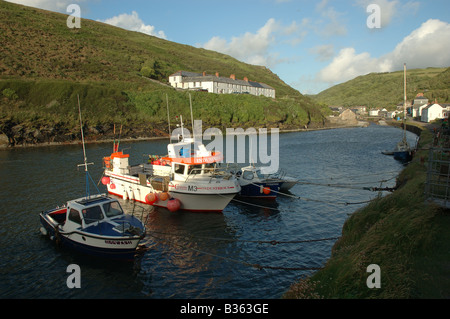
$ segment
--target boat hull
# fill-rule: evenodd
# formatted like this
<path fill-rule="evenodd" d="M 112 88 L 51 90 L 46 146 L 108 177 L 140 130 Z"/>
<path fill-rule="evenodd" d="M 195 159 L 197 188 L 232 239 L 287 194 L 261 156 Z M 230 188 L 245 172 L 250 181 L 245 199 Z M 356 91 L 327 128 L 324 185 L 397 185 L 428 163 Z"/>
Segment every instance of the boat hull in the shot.
<path fill-rule="evenodd" d="M 394 151 L 393 155 L 396 160 L 403 162 L 407 162 L 411 161 L 412 157 L 412 155 L 410 151 Z"/>
<path fill-rule="evenodd" d="M 141 203 L 148 204 L 158 207 L 166 208 L 170 198 L 178 199 L 180 202 L 180 206 L 179 210 L 194 212 L 222 212 L 230 202 L 237 194 L 237 188 L 233 186 L 225 187 L 217 187 L 211 184 L 204 184 L 204 188 L 200 183 L 193 186 L 184 183 L 174 182 L 170 182 L 166 192 L 153 188 L 150 184 L 146 185 L 139 184 L 137 179 L 127 176 L 110 175 L 111 180 L 107 187 L 109 194 L 114 195 L 126 200 L 133 200 Z M 146 196 L 151 193 L 157 194 L 157 200 L 153 203 L 148 203 Z M 163 200 L 159 194 L 165 193 L 169 196 Z"/>
<path fill-rule="evenodd" d="M 42 233 L 49 236 L 49 238 L 66 247 L 92 256 L 120 260 L 133 260 L 136 253 L 136 249 L 144 236 L 103 236 L 84 231 L 80 231 L 64 232 L 59 223 L 53 217 L 49 216 L 49 212 L 40 213 L 40 220 L 43 227 Z"/>
<path fill-rule="evenodd" d="M 280 183 L 269 183 L 260 182 L 256 183 L 253 183 L 245 185 L 241 185 L 241 191 L 239 195 L 241 197 L 251 198 L 255 198 L 271 200 L 275 200 L 280 189 Z M 270 192 L 264 190 L 269 188 Z"/>

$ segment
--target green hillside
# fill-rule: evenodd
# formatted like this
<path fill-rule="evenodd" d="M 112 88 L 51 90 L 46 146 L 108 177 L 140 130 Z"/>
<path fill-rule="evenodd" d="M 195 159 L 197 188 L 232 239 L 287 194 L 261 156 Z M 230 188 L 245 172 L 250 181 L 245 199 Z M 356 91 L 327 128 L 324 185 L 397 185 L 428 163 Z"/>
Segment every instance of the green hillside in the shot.
<path fill-rule="evenodd" d="M 128 31 L 102 23 L 83 19 L 80 29 L 68 29 L 66 15 L 0 1 L 0 41 L 2 45 L 0 52 L 0 134 L 7 135 L 11 144 L 70 141 L 77 138 L 77 95 L 80 95 L 87 128 L 87 138 L 96 139 L 111 135 L 114 124 L 122 123 L 125 137 L 145 137 L 165 134 L 167 130 L 167 96 L 171 114 L 183 114 L 189 119 L 189 94 L 185 91 L 178 91 L 168 86 L 168 76 L 179 70 L 213 73 L 218 72 L 225 77 L 233 73 L 240 79 L 247 77 L 253 81 L 266 83 L 276 89 L 277 100 L 246 95 L 220 95 L 201 92 L 192 92 L 194 117 L 216 127 L 269 127 L 294 128 L 308 124 L 312 126 L 322 126 L 327 110 L 289 86 L 267 68 L 243 63 L 227 55 L 172 42 L 140 33 Z"/>
<path fill-rule="evenodd" d="M 371 108 L 381 108 L 383 107 L 393 109 L 399 103 L 403 103 L 403 90 L 404 88 L 403 71 L 398 71 L 389 73 L 372 73 L 367 75 L 361 76 L 347 82 L 334 86 L 316 95 L 310 97 L 320 103 L 328 105 L 339 105 L 348 107 L 359 105 L 365 105 Z M 422 93 L 431 101 L 437 100 L 442 103 L 448 103 L 450 96 L 450 68 L 428 68 L 426 69 L 417 69 L 407 70 L 407 98 L 411 101 L 418 93 Z"/>

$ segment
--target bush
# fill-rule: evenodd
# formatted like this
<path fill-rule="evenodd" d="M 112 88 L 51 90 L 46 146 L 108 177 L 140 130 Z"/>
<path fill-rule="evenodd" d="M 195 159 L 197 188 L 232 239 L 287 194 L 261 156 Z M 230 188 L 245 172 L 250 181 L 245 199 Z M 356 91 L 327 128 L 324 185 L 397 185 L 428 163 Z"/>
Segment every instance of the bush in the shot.
<path fill-rule="evenodd" d="M 10 88 L 7 88 L 2 91 L 3 96 L 7 97 L 10 100 L 16 100 L 18 99 L 18 95 L 17 94 L 14 90 Z"/>

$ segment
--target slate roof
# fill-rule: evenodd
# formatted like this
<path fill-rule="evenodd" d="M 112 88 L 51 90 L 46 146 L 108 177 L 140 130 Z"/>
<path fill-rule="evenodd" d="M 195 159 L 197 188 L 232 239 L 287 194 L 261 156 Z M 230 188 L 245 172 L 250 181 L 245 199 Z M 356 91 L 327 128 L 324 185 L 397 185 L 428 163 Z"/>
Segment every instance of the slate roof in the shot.
<path fill-rule="evenodd" d="M 177 76 L 182 75 L 182 82 L 200 82 L 211 81 L 216 82 L 233 84 L 237 85 L 248 86 L 259 88 L 273 89 L 272 87 L 266 84 L 252 81 L 248 81 L 237 79 L 235 80 L 229 77 L 218 77 L 214 75 L 205 75 L 204 77 L 202 73 L 198 73 L 183 71 L 178 71 L 170 76 Z"/>

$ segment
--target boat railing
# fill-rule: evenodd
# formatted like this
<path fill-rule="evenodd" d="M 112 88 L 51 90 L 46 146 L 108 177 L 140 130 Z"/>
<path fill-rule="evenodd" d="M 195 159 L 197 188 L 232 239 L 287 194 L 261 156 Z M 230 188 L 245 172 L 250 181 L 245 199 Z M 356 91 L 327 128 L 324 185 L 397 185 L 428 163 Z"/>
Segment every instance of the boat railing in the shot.
<path fill-rule="evenodd" d="M 225 168 L 211 167 L 213 168 L 192 168 L 189 172 L 185 180 L 187 182 L 189 179 L 198 177 L 200 175 L 201 177 L 205 177 L 209 178 L 209 183 L 211 183 L 213 179 L 220 178 L 224 179 L 228 179 L 231 178 L 232 174 L 228 172 Z"/>

